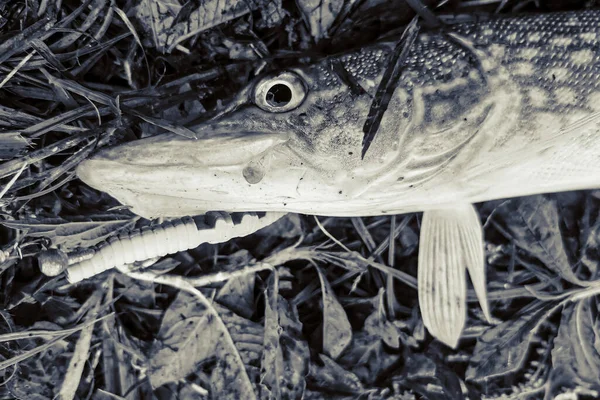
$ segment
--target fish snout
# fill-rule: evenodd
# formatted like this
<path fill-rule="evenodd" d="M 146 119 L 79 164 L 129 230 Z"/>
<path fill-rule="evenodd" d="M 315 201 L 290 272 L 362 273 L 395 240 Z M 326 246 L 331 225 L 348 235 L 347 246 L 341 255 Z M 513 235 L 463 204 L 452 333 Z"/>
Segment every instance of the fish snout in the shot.
<path fill-rule="evenodd" d="M 286 143 L 288 139 L 288 135 L 275 133 L 238 132 L 218 135 L 200 140 L 193 140 L 173 135 L 160 135 L 127 143 L 100 151 L 95 155 L 79 164 L 76 170 L 77 176 L 88 185 L 113 195 L 115 191 L 140 189 L 140 185 L 148 186 L 153 180 L 153 185 L 169 185 L 174 177 L 166 174 L 167 170 L 181 176 L 183 185 L 183 177 L 192 174 L 206 175 L 211 171 L 232 168 L 243 170 L 243 176 L 250 183 L 260 180 L 258 169 L 252 167 L 256 160 L 259 160 L 274 147 Z"/>

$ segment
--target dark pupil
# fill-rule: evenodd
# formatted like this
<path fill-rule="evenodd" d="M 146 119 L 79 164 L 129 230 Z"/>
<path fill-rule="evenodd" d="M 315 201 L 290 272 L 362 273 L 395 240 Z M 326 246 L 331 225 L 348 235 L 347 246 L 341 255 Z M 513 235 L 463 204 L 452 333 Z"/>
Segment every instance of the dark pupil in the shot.
<path fill-rule="evenodd" d="M 270 88 L 266 94 L 266 100 L 269 105 L 273 107 L 279 107 L 287 105 L 291 101 L 292 97 L 292 92 L 290 88 L 286 85 L 282 84 L 275 84 Z"/>

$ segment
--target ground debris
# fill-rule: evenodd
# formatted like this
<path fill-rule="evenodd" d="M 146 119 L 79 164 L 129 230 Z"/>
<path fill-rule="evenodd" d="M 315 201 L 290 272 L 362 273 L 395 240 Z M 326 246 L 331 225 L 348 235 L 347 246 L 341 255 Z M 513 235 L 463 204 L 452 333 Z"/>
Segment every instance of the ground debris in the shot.
<path fill-rule="evenodd" d="M 455 351 L 427 334 L 417 300 L 417 256 L 421 215 L 316 219 L 294 214 L 251 236 L 174 254 L 144 267 L 111 271 L 73 286 L 61 275 L 49 277 L 39 273 L 38 256 L 42 251 L 63 251 L 67 259 L 129 229 L 155 224 L 137 217 L 109 196 L 79 183 L 74 170 L 80 162 L 102 148 L 167 132 L 194 140 L 193 126 L 234 107 L 241 88 L 261 73 L 313 61 L 382 39 L 398 38 L 416 14 L 422 31 L 464 15 L 583 8 L 585 1 L 339 0 L 283 2 L 279 0 L 213 1 L 30 0 L 26 2 L 0 1 L 0 373 L 0 397 L 28 399 L 79 398 L 136 400 L 150 398 L 339 399 L 362 398 L 403 400 L 476 398 L 496 399 L 600 397 L 597 377 L 600 370 L 598 279 L 600 260 L 600 192 L 596 190 L 485 203 L 477 206 L 484 224 L 491 320 L 487 322 L 476 306 L 476 291 L 467 287 L 467 326 Z M 358 94 L 363 89 L 334 62 L 331 70 Z M 377 131 L 376 123 L 365 127 L 369 137 Z"/>

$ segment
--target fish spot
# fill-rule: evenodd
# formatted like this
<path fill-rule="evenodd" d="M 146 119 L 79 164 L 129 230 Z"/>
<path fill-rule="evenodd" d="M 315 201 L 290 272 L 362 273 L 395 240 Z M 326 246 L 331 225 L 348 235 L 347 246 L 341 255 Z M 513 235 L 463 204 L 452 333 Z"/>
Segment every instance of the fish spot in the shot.
<path fill-rule="evenodd" d="M 571 61 L 576 65 L 585 65 L 593 62 L 594 57 L 594 53 L 590 50 L 589 49 L 586 49 L 582 50 L 574 51 L 570 56 Z"/>
<path fill-rule="evenodd" d="M 567 68 L 563 68 L 557 67 L 559 68 L 553 68 L 548 71 L 554 81 L 562 82 L 566 81 L 569 77 L 570 73 L 568 69 Z"/>
<path fill-rule="evenodd" d="M 541 38 L 542 37 L 540 33 L 539 32 L 535 32 L 530 34 L 527 36 L 527 41 L 531 43 L 535 43 L 539 41 Z"/>
<path fill-rule="evenodd" d="M 511 43 L 515 43 L 517 40 L 517 33 L 512 33 L 506 36 L 506 40 Z"/>
<path fill-rule="evenodd" d="M 539 55 L 540 51 L 538 48 L 523 48 L 518 51 L 518 56 L 522 58 L 527 60 L 531 60 L 537 56 Z"/>
<path fill-rule="evenodd" d="M 557 89 L 555 93 L 556 99 L 559 104 L 566 105 L 575 105 L 577 101 L 577 97 L 574 91 L 574 90 L 571 89 L 567 87 L 562 87 Z"/>
<path fill-rule="evenodd" d="M 573 41 L 573 39 L 569 37 L 563 36 L 553 37 L 549 42 L 551 46 L 564 47 L 570 45 Z"/>
<path fill-rule="evenodd" d="M 431 116 L 432 120 L 436 121 L 440 121 L 444 122 L 444 118 L 447 114 L 448 113 L 449 105 L 445 103 L 441 103 L 433 104 L 431 108 Z"/>
<path fill-rule="evenodd" d="M 595 92 L 588 97 L 587 102 L 588 106 L 593 110 L 597 112 L 600 111 L 600 92 Z"/>
<path fill-rule="evenodd" d="M 489 28 L 487 28 L 482 31 L 482 36 L 487 37 L 489 37 L 493 35 L 494 34 L 494 30 Z"/>
<path fill-rule="evenodd" d="M 262 169 L 251 165 L 247 165 L 243 170 L 242 173 L 246 181 L 250 184 L 256 184 L 260 182 L 264 177 L 265 173 Z"/>
<path fill-rule="evenodd" d="M 518 62 L 513 65 L 513 73 L 517 75 L 524 76 L 529 76 L 533 75 L 534 71 L 534 67 L 532 63 L 528 62 Z"/>
<path fill-rule="evenodd" d="M 566 25 L 567 26 L 571 26 L 575 27 L 579 25 L 580 23 L 579 19 L 575 17 L 571 17 L 567 20 Z"/>
<path fill-rule="evenodd" d="M 533 88 L 528 91 L 528 93 L 530 102 L 533 106 L 537 108 L 541 108 L 545 107 L 548 100 L 548 94 L 543 89 L 537 88 Z"/>
<path fill-rule="evenodd" d="M 579 34 L 579 37 L 583 42 L 588 43 L 595 43 L 595 42 L 597 38 L 597 34 L 594 32 L 587 32 Z"/>

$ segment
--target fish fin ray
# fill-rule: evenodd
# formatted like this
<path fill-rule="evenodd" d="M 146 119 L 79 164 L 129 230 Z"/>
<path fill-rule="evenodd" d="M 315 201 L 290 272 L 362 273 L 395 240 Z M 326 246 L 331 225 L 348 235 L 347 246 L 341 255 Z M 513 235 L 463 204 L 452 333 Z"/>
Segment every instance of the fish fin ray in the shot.
<path fill-rule="evenodd" d="M 485 318 L 488 322 L 492 321 L 487 297 L 486 274 L 486 268 L 483 235 L 483 230 L 479 216 L 476 210 L 472 204 L 468 204 L 464 210 L 466 214 L 464 223 L 460 225 L 461 230 L 462 242 L 465 253 L 464 258 L 466 267 Z"/>
<path fill-rule="evenodd" d="M 478 215 L 473 205 L 467 203 L 448 208 L 431 210 L 423 212 L 418 260 L 418 286 L 419 302 L 424 324 L 431 334 L 439 340 L 451 347 L 456 348 L 465 323 L 467 311 L 466 306 L 467 293 L 466 282 L 466 270 L 468 270 L 486 318 L 490 315 L 487 300 L 482 230 Z"/>

